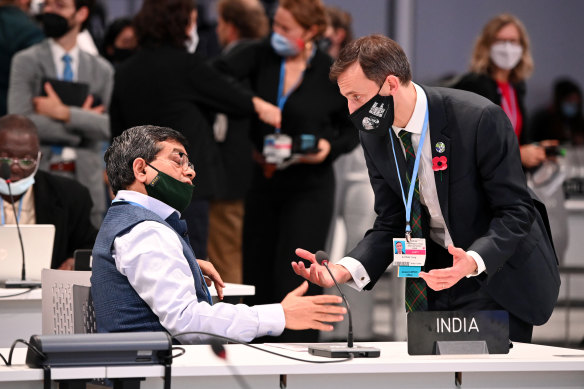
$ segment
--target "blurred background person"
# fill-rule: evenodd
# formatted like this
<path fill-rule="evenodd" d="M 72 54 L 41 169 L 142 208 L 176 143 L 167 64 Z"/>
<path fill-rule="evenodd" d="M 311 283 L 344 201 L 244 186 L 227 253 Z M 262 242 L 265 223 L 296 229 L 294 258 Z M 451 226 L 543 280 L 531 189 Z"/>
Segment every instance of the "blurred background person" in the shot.
<path fill-rule="evenodd" d="M 556 141 L 545 141 L 538 145 L 530 143 L 526 124 L 527 116 L 524 103 L 526 90 L 525 80 L 531 75 L 534 67 L 529 37 L 523 23 L 517 18 L 510 14 L 501 14 L 489 20 L 476 40 L 471 59 L 470 72 L 461 78 L 454 86 L 456 88 L 471 91 L 487 98 L 497 105 L 501 106 L 509 118 L 519 141 L 522 165 L 526 170 L 537 167 L 546 160 L 544 145 L 556 145 Z"/>
<path fill-rule="evenodd" d="M 109 24 L 105 32 L 103 44 L 101 52 L 103 56 L 115 66 L 127 59 L 133 54 L 135 53 L 137 46 L 137 41 L 131 18 L 122 17 L 115 20 Z"/>
<path fill-rule="evenodd" d="M 582 110 L 582 92 L 580 87 L 573 81 L 567 78 L 562 78 L 555 81 L 553 88 L 553 94 L 552 101 L 548 107 L 538 110 L 533 117 L 530 133 L 530 138 L 535 141 L 539 141 L 547 139 L 556 139 L 563 144 L 580 146 L 584 145 L 584 118 Z"/>
<path fill-rule="evenodd" d="M 248 79 L 255 93 L 282 109 L 282 122 L 280 128 L 252 121 L 251 135 L 255 151 L 251 188 L 246 199 L 243 242 L 244 262 L 244 283 L 255 285 L 257 294 L 249 300 L 251 304 L 261 304 L 283 295 L 298 284 L 290 265 L 296 246 L 307 245 L 315 251 L 324 247 L 332 215 L 334 194 L 334 177 L 332 162 L 341 154 L 351 151 L 358 143 L 357 133 L 350 123 L 344 98 L 340 94 L 336 85 L 329 80 L 328 73 L 332 62 L 329 56 L 317 48 L 316 42 L 326 30 L 326 16 L 324 7 L 320 0 L 281 0 L 276 11 L 271 36 L 259 42 L 249 43 L 229 52 L 215 63 L 219 69 L 240 79 Z M 290 150 L 292 139 L 301 140 L 318 138 L 316 150 L 275 163 L 267 161 L 263 151 L 271 150 L 274 138 L 283 142 L 277 150 Z M 317 341 L 317 331 L 285 332 L 279 341 Z M 312 284 L 308 294 L 320 294 L 322 289 Z"/>
<path fill-rule="evenodd" d="M 113 84 L 113 68 L 104 58 L 89 54 L 80 48 L 77 39 L 80 31 L 86 26 L 94 1 L 90 0 L 45 0 L 42 15 L 44 33 L 48 38 L 15 55 L 12 62 L 8 96 L 8 112 L 25 115 L 34 122 L 38 130 L 43 154 L 40 168 L 73 178 L 88 188 L 92 197 L 93 204 L 91 219 L 95 227 L 100 225 L 106 206 L 102 162 L 102 143 L 110 138 L 110 127 L 108 110 Z M 84 101 L 64 103 L 50 82 L 42 82 L 48 79 L 64 82 L 80 83 L 73 87 L 79 92 L 82 84 L 88 87 L 88 94 Z"/>
<path fill-rule="evenodd" d="M 93 246 L 97 231 L 90 222 L 90 213 L 92 206 L 91 198 L 87 189 L 74 180 L 38 170 L 41 154 L 37 130 L 33 122 L 24 116 L 16 115 L 7 115 L 0 118 L 0 164 L 9 164 L 12 198 L 4 180 L 0 178 L 0 204 L 1 224 L 15 224 L 17 219 L 20 224 L 51 224 L 55 226 L 55 232 L 51 268 L 66 270 L 73 270 L 74 262 L 73 254 L 76 249 L 89 249 Z"/>
<path fill-rule="evenodd" d="M 333 215 L 325 249 L 329 254 L 332 262 L 339 261 L 344 253 L 349 252 L 362 238 L 365 233 L 375 220 L 375 213 L 373 212 L 374 196 L 370 183 L 362 147 L 358 146 L 349 153 L 339 156 L 333 163 L 335 178 L 335 190 Z M 323 37 L 319 42 L 319 47 L 327 52 L 333 59 L 337 58 L 340 51 L 353 39 L 352 28 L 352 18 L 349 13 L 337 7 L 326 6 L 326 12 L 328 24 Z M 373 338 L 373 316 L 374 300 L 370 293 L 358 292 L 352 288 L 341 285 L 344 294 L 350 302 L 354 316 L 361 318 L 353 322 L 353 333 L 355 338 L 362 341 Z M 346 338 L 348 327 L 348 321 L 333 323 L 335 329 L 331 332 L 320 332 L 321 340 L 341 340 Z M 326 294 L 339 294 L 336 288 L 325 289 Z"/>
<path fill-rule="evenodd" d="M 475 44 L 471 60 L 471 72 L 463 77 L 454 87 L 474 92 L 487 98 L 501 107 L 507 115 L 519 140 L 521 159 L 529 185 L 546 205 L 550 222 L 554 244 L 558 258 L 562 261 L 568 242 L 567 214 L 564 204 L 564 195 L 562 185 L 563 177 L 555 156 L 545 151 L 558 147 L 558 140 L 553 138 L 541 139 L 535 144 L 530 137 L 524 101 L 526 88 L 525 81 L 531 74 L 534 68 L 528 33 L 522 22 L 512 14 L 500 14 L 491 19 L 484 27 Z"/>
<path fill-rule="evenodd" d="M 278 108 L 256 97 L 252 93 L 213 69 L 198 54 L 193 54 L 197 46 L 196 24 L 197 14 L 194 0 L 145 0 L 134 20 L 134 26 L 140 49 L 130 58 L 116 68 L 115 83 L 112 99 L 112 136 L 117 136 L 127 128 L 145 124 L 170 127 L 180 131 L 190 142 L 189 156 L 198 172 L 194 182 L 195 188 L 192 202 L 182 215 L 189 225 L 189 238 L 197 257 L 206 260 L 209 216 L 209 201 L 216 193 L 223 172 L 220 156 L 210 123 L 215 117 L 209 117 L 208 112 L 222 112 L 243 116 L 253 115 L 254 109 L 262 118 L 269 117 L 274 124 L 280 121 L 280 114 Z"/>
<path fill-rule="evenodd" d="M 244 200 L 251 183 L 252 159 L 252 145 L 249 135 L 250 119 L 222 114 L 217 114 L 213 126 L 215 139 L 217 143 L 225 173 L 218 185 L 217 193 L 210 203 L 208 253 L 211 261 L 225 282 L 242 283 L 242 244 Z M 217 35 L 225 55 L 245 42 L 266 36 L 269 31 L 269 23 L 263 7 L 258 0 L 220 0 L 217 5 L 218 14 Z"/>
<path fill-rule="evenodd" d="M 10 67 L 12 58 L 17 52 L 33 45 L 43 40 L 44 36 L 41 30 L 27 14 L 23 8 L 27 10 L 26 5 L 22 6 L 20 0 L 0 0 L 0 104 L 0 116 L 6 115 L 7 109 L 7 98 L 10 73 Z"/>

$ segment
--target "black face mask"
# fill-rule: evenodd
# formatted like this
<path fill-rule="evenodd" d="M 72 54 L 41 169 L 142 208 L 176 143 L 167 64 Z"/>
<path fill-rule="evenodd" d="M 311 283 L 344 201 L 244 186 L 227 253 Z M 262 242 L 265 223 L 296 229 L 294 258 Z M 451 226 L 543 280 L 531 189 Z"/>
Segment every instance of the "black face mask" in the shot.
<path fill-rule="evenodd" d="M 62 16 L 54 13 L 44 13 L 42 17 L 43 28 L 44 32 L 47 37 L 57 39 L 65 35 L 71 28 L 69 25 L 68 20 Z"/>
<path fill-rule="evenodd" d="M 328 53 L 328 52 L 332 45 L 332 41 L 330 38 L 326 37 L 322 38 L 317 42 L 318 48 L 322 51 L 326 53 Z"/>
<path fill-rule="evenodd" d="M 114 48 L 114 52 L 112 56 L 110 58 L 112 63 L 120 63 L 124 61 L 130 57 L 135 53 L 135 49 L 126 49 Z"/>
<path fill-rule="evenodd" d="M 368 133 L 372 133 L 380 136 L 384 136 L 392 125 L 394 120 L 394 105 L 393 96 L 382 96 L 378 94 L 374 96 L 366 103 L 350 115 L 350 119 L 356 128 L 361 131 Z"/>

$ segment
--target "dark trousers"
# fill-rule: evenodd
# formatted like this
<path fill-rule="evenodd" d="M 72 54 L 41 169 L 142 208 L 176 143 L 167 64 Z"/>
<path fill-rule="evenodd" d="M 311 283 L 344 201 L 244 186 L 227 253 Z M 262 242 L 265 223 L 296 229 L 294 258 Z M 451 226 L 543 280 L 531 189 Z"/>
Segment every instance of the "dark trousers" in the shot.
<path fill-rule="evenodd" d="M 476 277 L 464 278 L 452 287 L 442 291 L 434 291 L 428 287 L 428 306 L 429 310 L 442 311 L 451 310 L 468 311 L 491 310 L 505 310 L 500 305 L 491 298 L 480 284 L 476 278 L 483 278 L 487 276 L 483 274 Z M 533 325 L 530 324 L 509 313 L 509 338 L 513 341 L 530 343 L 532 337 Z M 441 247 L 429 239 L 427 239 L 428 251 L 429 255 L 425 263 L 431 268 L 442 268 L 452 266 L 452 257 L 447 250 Z"/>
<path fill-rule="evenodd" d="M 329 174 L 325 174 L 320 185 L 306 186 L 299 182 L 296 186 L 292 183 L 285 188 L 278 185 L 265 185 L 261 188 L 253 187 L 246 200 L 246 207 L 244 219 L 243 248 L 243 261 L 244 283 L 255 285 L 255 296 L 244 300 L 250 305 L 280 302 L 290 292 L 302 284 L 303 280 L 293 272 L 291 261 L 300 259 L 295 255 L 295 249 L 299 247 L 315 252 L 324 248 L 333 208 L 334 188 L 334 177 L 331 169 Z M 276 341 L 287 342 L 314 342 L 318 340 L 318 330 L 296 331 L 286 330 L 279 338 L 270 337 L 261 338 L 257 341 L 272 342 Z M 322 294 L 322 288 L 310 283 L 307 295 Z"/>

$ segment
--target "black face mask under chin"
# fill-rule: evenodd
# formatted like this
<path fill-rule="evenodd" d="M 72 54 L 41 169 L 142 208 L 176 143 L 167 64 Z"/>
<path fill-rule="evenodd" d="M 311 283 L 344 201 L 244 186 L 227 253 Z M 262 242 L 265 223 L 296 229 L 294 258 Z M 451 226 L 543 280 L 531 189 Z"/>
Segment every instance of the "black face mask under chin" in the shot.
<path fill-rule="evenodd" d="M 384 136 L 392 126 L 394 119 L 394 105 L 393 96 L 382 96 L 378 94 L 374 96 L 366 103 L 350 115 L 350 119 L 357 129 L 366 133 L 372 133 L 380 136 Z"/>

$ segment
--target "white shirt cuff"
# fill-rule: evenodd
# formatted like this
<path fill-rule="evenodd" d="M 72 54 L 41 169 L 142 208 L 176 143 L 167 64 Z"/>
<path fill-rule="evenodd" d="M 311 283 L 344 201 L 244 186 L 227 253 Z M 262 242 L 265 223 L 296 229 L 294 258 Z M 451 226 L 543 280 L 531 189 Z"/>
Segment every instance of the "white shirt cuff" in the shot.
<path fill-rule="evenodd" d="M 335 263 L 342 266 L 348 270 L 352 277 L 352 279 L 345 284 L 359 291 L 363 290 L 364 287 L 370 282 L 370 278 L 367 272 L 362 264 L 357 260 L 351 257 L 344 257 Z"/>
<path fill-rule="evenodd" d="M 467 251 L 468 256 L 469 255 L 473 258 L 477 265 L 477 270 L 474 272 L 466 276 L 468 278 L 476 276 L 480 274 L 485 271 L 486 271 L 486 267 L 484 262 L 482 258 L 477 252 L 473 251 Z"/>
<path fill-rule="evenodd" d="M 257 337 L 264 336 L 279 336 L 283 331 L 285 327 L 285 317 L 283 308 L 281 304 L 265 304 L 263 305 L 257 305 L 252 307 L 257 313 L 259 323 Z"/>

